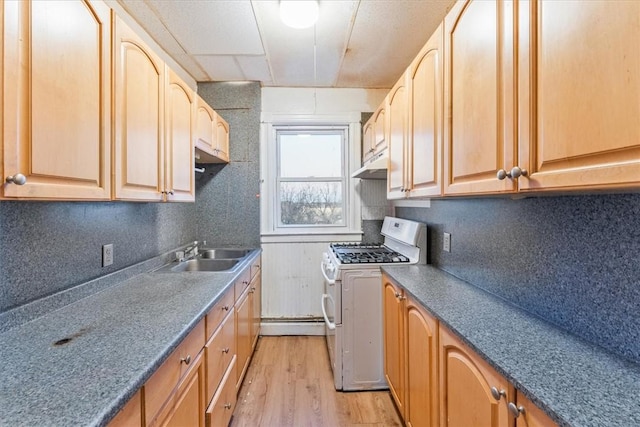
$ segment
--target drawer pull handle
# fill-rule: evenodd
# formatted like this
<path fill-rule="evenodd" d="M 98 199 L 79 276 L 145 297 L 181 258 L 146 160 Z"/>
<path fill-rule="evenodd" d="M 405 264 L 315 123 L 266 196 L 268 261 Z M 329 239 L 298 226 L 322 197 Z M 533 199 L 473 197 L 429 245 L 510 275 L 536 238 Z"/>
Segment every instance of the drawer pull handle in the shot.
<path fill-rule="evenodd" d="M 192 356 L 188 355 L 185 357 L 180 359 L 181 364 L 182 363 L 185 363 L 185 365 L 189 365 L 191 361 L 191 357 Z"/>
<path fill-rule="evenodd" d="M 495 400 L 499 401 L 502 397 L 506 397 L 506 393 L 504 389 L 498 390 L 495 386 L 490 389 L 492 395 Z"/>
<path fill-rule="evenodd" d="M 223 353 L 228 354 L 230 350 L 230 348 L 224 348 L 222 351 Z"/>
<path fill-rule="evenodd" d="M 242 281 L 243 286 L 244 285 L 248 285 L 250 283 L 247 281 Z"/>
<path fill-rule="evenodd" d="M 225 409 L 231 409 L 232 406 L 231 403 L 225 403 L 224 406 Z"/>
<path fill-rule="evenodd" d="M 525 412 L 525 408 L 522 406 L 516 406 L 513 402 L 509 402 L 508 405 L 508 409 L 511 414 L 514 418 L 518 418 L 519 416 Z"/>
<path fill-rule="evenodd" d="M 222 310 L 225 311 L 229 311 L 230 307 L 227 305 L 226 305 L 222 307 Z"/>
<path fill-rule="evenodd" d="M 24 185 L 27 181 L 26 176 L 20 173 L 11 176 L 7 176 L 5 182 L 8 183 L 12 183 L 18 185 Z"/>
<path fill-rule="evenodd" d="M 396 298 L 401 301 L 406 299 L 406 297 L 402 296 L 400 293 L 396 292 L 395 295 Z"/>

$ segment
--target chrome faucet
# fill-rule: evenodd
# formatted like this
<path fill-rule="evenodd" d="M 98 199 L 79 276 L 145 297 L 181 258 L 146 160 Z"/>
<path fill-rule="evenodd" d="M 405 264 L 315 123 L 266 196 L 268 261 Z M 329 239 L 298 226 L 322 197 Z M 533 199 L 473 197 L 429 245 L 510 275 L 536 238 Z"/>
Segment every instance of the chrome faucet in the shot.
<path fill-rule="evenodd" d="M 175 255 L 178 262 L 182 262 L 189 259 L 194 258 L 198 255 L 199 247 L 199 242 L 195 240 L 192 244 L 188 245 L 185 249 L 180 251 L 176 251 Z M 203 244 L 207 244 L 204 241 Z"/>

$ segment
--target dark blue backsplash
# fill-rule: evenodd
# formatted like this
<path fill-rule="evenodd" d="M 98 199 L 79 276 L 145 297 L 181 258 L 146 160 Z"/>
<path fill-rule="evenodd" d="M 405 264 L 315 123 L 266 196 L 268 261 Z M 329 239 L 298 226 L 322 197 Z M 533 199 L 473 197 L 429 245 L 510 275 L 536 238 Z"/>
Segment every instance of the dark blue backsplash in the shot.
<path fill-rule="evenodd" d="M 397 208 L 397 216 L 424 222 L 429 226 L 430 259 L 432 264 L 462 279 L 509 301 L 573 333 L 640 363 L 640 195 L 636 194 L 545 197 L 512 200 L 507 198 L 451 199 L 432 200 L 430 208 Z M 442 251 L 443 232 L 452 234 L 452 253 Z"/>

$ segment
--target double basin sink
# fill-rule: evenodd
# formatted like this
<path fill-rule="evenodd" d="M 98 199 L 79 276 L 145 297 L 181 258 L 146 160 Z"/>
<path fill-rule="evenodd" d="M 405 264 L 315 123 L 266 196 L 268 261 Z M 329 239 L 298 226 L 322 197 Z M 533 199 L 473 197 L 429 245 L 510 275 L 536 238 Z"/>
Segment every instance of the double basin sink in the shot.
<path fill-rule="evenodd" d="M 173 262 L 157 270 L 161 272 L 226 272 L 234 270 L 248 254 L 252 252 L 252 249 L 214 249 L 204 248 L 199 250 L 198 254 L 193 258 L 178 262 Z"/>

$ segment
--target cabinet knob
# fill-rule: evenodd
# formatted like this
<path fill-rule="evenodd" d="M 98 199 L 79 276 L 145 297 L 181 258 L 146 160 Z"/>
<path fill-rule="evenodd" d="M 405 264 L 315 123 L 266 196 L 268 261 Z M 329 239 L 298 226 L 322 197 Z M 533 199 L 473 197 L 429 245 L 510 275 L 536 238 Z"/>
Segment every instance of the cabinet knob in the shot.
<path fill-rule="evenodd" d="M 395 295 L 396 298 L 401 301 L 406 299 L 406 297 L 401 294 L 402 293 L 396 292 Z"/>
<path fill-rule="evenodd" d="M 172 190 L 168 190 L 166 193 L 169 195 L 174 195 L 174 191 Z"/>
<path fill-rule="evenodd" d="M 18 185 L 23 185 L 27 182 L 26 176 L 20 173 L 11 176 L 7 176 L 6 179 L 6 183 L 12 183 Z"/>
<path fill-rule="evenodd" d="M 227 305 L 226 305 L 222 307 L 222 310 L 225 311 L 229 311 L 230 307 Z"/>
<path fill-rule="evenodd" d="M 528 175 L 528 171 L 517 166 L 515 166 L 508 172 L 503 169 L 498 170 L 497 175 L 497 179 L 500 180 L 504 180 L 505 178 L 516 179 L 520 177 L 521 176 L 526 176 Z"/>
<path fill-rule="evenodd" d="M 510 413 L 514 418 L 518 418 L 519 416 L 525 412 L 525 408 L 522 406 L 518 406 L 512 402 L 508 402 L 508 409 Z"/>
<path fill-rule="evenodd" d="M 498 390 L 495 386 L 493 388 L 492 386 L 490 390 L 494 399 L 499 401 L 502 397 L 506 397 L 506 391 L 502 389 Z"/>
<path fill-rule="evenodd" d="M 225 409 L 231 409 L 232 406 L 231 403 L 225 403 L 224 406 Z"/>
<path fill-rule="evenodd" d="M 243 286 L 244 285 L 248 285 L 250 283 L 247 281 L 242 281 Z"/>
<path fill-rule="evenodd" d="M 222 348 L 222 353 L 227 354 L 229 353 L 230 349 L 231 348 L 224 348 L 223 350 Z"/>
<path fill-rule="evenodd" d="M 182 363 L 185 363 L 185 365 L 189 365 L 191 361 L 191 357 L 192 356 L 188 355 L 185 357 L 180 359 L 181 364 Z"/>

